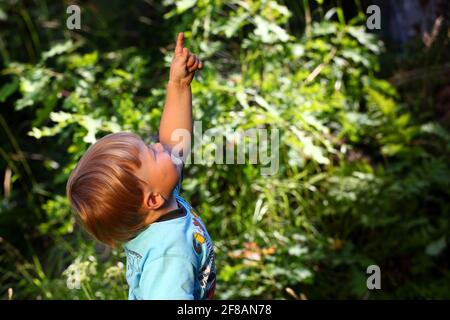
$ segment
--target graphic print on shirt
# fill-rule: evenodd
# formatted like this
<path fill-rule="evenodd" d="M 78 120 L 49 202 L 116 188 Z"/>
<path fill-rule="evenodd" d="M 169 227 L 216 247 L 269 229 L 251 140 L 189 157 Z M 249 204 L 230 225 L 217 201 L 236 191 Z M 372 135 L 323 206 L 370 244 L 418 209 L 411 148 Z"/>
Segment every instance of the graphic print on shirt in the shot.
<path fill-rule="evenodd" d="M 199 222 L 198 218 L 199 217 L 194 214 L 193 215 L 194 234 L 193 237 L 193 244 L 195 252 L 200 255 L 202 251 L 202 246 L 205 241 L 205 238 L 204 234 L 205 230 L 201 223 Z"/>
<path fill-rule="evenodd" d="M 139 267 L 142 256 L 138 253 L 129 249 L 125 248 L 126 256 L 126 261 L 127 265 L 126 270 L 126 274 L 127 278 L 131 278 L 134 274 L 134 273 L 139 272 Z"/>
<path fill-rule="evenodd" d="M 206 242 L 206 250 L 205 254 L 207 255 L 204 263 L 198 273 L 198 279 L 200 286 L 205 292 L 205 297 L 210 300 L 213 296 L 215 288 L 215 282 L 216 274 L 214 256 L 214 251 L 212 242 L 209 236 L 207 236 L 206 230 L 203 224 L 198 216 L 194 212 L 193 217 L 194 232 L 193 239 L 193 246 L 195 251 L 199 256 L 202 252 L 202 247 Z"/>

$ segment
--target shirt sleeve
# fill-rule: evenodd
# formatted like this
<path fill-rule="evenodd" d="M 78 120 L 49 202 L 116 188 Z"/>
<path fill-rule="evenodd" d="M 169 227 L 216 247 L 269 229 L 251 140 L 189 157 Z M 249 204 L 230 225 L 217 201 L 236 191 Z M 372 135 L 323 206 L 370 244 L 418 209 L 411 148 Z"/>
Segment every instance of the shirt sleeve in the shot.
<path fill-rule="evenodd" d="M 194 288 L 195 276 L 194 267 L 188 259 L 182 257 L 172 256 L 164 256 L 145 264 L 140 280 L 140 290 L 143 299 L 148 300 L 158 299 L 159 300 L 194 300 Z"/>

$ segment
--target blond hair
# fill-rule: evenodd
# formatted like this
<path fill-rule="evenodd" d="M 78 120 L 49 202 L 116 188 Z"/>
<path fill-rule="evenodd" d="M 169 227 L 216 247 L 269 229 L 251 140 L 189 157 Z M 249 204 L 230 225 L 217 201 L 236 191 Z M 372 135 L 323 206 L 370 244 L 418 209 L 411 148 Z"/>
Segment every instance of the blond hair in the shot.
<path fill-rule="evenodd" d="M 142 181 L 135 175 L 135 171 L 142 165 L 139 156 L 141 146 L 143 142 L 139 137 L 131 133 L 121 132 L 105 136 L 92 145 L 82 157 L 68 179 L 66 190 L 67 196 L 71 204 L 88 233 L 101 242 L 113 247 L 134 237 L 145 227 L 145 220 L 146 216 L 142 209 L 143 194 Z"/>

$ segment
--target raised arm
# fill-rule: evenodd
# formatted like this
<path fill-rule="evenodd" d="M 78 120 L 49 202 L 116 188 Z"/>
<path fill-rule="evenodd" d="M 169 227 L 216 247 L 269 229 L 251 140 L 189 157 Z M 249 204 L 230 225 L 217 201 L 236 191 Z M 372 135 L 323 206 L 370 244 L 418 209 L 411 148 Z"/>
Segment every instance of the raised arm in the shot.
<path fill-rule="evenodd" d="M 169 80 L 167 84 L 167 88 L 166 99 L 159 129 L 159 138 L 160 142 L 166 148 L 172 150 L 174 155 L 185 161 L 190 151 L 192 132 L 192 102 L 191 83 L 194 76 L 195 72 L 203 67 L 202 63 L 194 54 L 190 53 L 188 49 L 183 47 L 184 35 L 181 31 L 178 35 L 173 59 L 171 64 Z"/>

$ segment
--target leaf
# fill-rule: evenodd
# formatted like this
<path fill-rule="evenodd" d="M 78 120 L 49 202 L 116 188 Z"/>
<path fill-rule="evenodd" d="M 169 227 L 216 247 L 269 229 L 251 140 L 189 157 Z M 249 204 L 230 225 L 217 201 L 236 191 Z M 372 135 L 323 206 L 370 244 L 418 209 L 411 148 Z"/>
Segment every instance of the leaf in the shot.
<path fill-rule="evenodd" d="M 361 27 L 349 27 L 348 29 L 348 33 L 354 37 L 360 44 L 369 50 L 376 54 L 380 53 L 381 49 L 381 45 L 382 46 L 380 42 L 376 42 L 374 37 L 372 34 L 368 33 Z"/>
<path fill-rule="evenodd" d="M 236 92 L 236 98 L 242 107 L 245 109 L 249 108 L 248 102 L 247 100 L 247 96 L 244 91 L 240 91 Z"/>
<path fill-rule="evenodd" d="M 425 251 L 426 253 L 427 254 L 431 256 L 437 256 L 445 249 L 447 245 L 445 236 L 442 236 L 441 238 L 436 241 L 431 243 L 427 246 Z"/>
<path fill-rule="evenodd" d="M 305 53 L 305 49 L 303 45 L 297 43 L 297 44 L 292 45 L 292 52 L 293 56 L 297 58 L 302 57 Z"/>
<path fill-rule="evenodd" d="M 337 10 L 334 6 L 333 8 L 332 8 L 326 12 L 325 16 L 324 17 L 325 20 L 331 20 L 332 17 L 336 14 Z"/>
<path fill-rule="evenodd" d="M 49 50 L 48 51 L 43 53 L 42 57 L 44 61 L 50 58 L 72 50 L 75 46 L 73 42 L 70 40 L 63 43 L 58 43 L 60 44 L 55 45 Z"/>
<path fill-rule="evenodd" d="M 313 276 L 311 271 L 305 268 L 297 268 L 293 270 L 293 276 L 294 276 L 296 281 L 306 282 L 310 282 L 306 280 L 310 280 L 312 277 Z"/>
<path fill-rule="evenodd" d="M 254 31 L 255 35 L 259 36 L 262 42 L 269 43 L 273 43 L 278 41 L 285 42 L 289 40 L 289 34 L 282 28 L 276 24 L 268 21 L 264 19 L 257 15 L 254 19 L 254 23 L 256 24 L 256 28 Z"/>
<path fill-rule="evenodd" d="M 47 94 L 47 86 L 49 83 L 51 78 L 42 68 L 38 68 L 33 70 L 29 76 L 21 78 L 20 87 L 23 97 L 17 100 L 15 104 L 16 110 L 21 110 L 26 107 L 32 106 L 43 99 Z"/>
<path fill-rule="evenodd" d="M 421 132 L 430 134 L 434 134 L 439 137 L 449 142 L 450 142 L 450 135 L 442 126 L 437 123 L 430 123 L 432 122 L 421 125 L 420 130 Z"/>
<path fill-rule="evenodd" d="M 12 82 L 5 84 L 0 90 L 0 102 L 5 102 L 7 98 L 17 90 L 19 86 L 19 81 L 17 77 L 14 77 L 12 81 Z"/>
<path fill-rule="evenodd" d="M 58 100 L 56 95 L 52 94 L 49 94 L 45 100 L 45 107 L 43 108 L 38 109 L 36 113 L 36 118 L 33 120 L 32 125 L 34 127 L 39 127 L 44 121 L 48 119 L 50 112 L 52 112 Z"/>
<path fill-rule="evenodd" d="M 406 127 L 410 120 L 410 114 L 406 113 L 398 117 L 396 121 L 398 126 L 401 127 Z"/>
<path fill-rule="evenodd" d="M 87 133 L 82 140 L 86 142 L 86 143 L 90 143 L 92 144 L 96 142 L 96 136 L 95 136 L 97 132 L 101 126 L 101 121 L 97 119 L 95 119 L 89 116 L 85 116 L 80 120 L 80 125 L 81 125 L 87 129 Z"/>
<path fill-rule="evenodd" d="M 399 144 L 386 144 L 381 148 L 381 152 L 383 155 L 392 156 L 396 154 L 402 150 L 403 148 L 403 146 Z"/>
<path fill-rule="evenodd" d="M 223 31 L 226 37 L 229 38 L 233 36 L 236 32 L 238 30 L 244 25 L 246 21 L 249 17 L 249 13 L 244 13 L 244 14 L 232 17 L 233 18 L 228 19 L 227 23 L 224 25 L 217 28 L 214 32 L 214 33 L 218 33 Z"/>
<path fill-rule="evenodd" d="M 324 150 L 314 144 L 313 138 L 307 135 L 304 131 L 300 130 L 294 126 L 290 126 L 291 131 L 295 134 L 299 141 L 302 146 L 302 152 L 307 158 L 311 158 L 318 163 L 326 165 L 330 164 L 330 160 L 324 156 Z"/>
<path fill-rule="evenodd" d="M 74 69 L 76 68 L 80 68 L 93 66 L 97 63 L 98 59 L 98 53 L 97 51 L 93 51 L 93 52 L 82 55 L 83 56 L 77 55 L 71 55 L 69 58 L 69 67 Z"/>
<path fill-rule="evenodd" d="M 382 111 L 385 116 L 394 114 L 396 107 L 394 100 L 373 89 L 369 88 L 367 90 L 370 98 L 369 101 L 372 105 L 373 108 L 377 108 Z"/>
<path fill-rule="evenodd" d="M 261 96 L 256 94 L 254 97 L 255 102 L 262 107 L 268 111 L 272 115 L 277 116 L 275 117 L 279 116 L 279 112 L 272 106 L 262 97 Z"/>
<path fill-rule="evenodd" d="M 264 215 L 268 210 L 268 206 L 264 204 L 263 198 L 259 197 L 256 203 L 253 216 L 253 221 L 256 222 L 261 220 Z"/>
<path fill-rule="evenodd" d="M 176 2 L 177 9 L 177 13 L 182 13 L 187 10 L 194 6 L 197 2 L 197 0 L 182 0 Z"/>
<path fill-rule="evenodd" d="M 366 275 L 359 270 L 352 270 L 351 275 L 351 290 L 354 295 L 359 297 L 363 295 L 367 290 L 367 279 Z"/>
<path fill-rule="evenodd" d="M 288 250 L 289 255 L 296 256 L 298 257 L 303 255 L 307 253 L 308 253 L 308 249 L 305 247 L 298 245 L 296 245 L 292 247 Z"/>
<path fill-rule="evenodd" d="M 8 17 L 5 11 L 1 8 L 0 9 L 0 21 L 6 21 Z"/>

